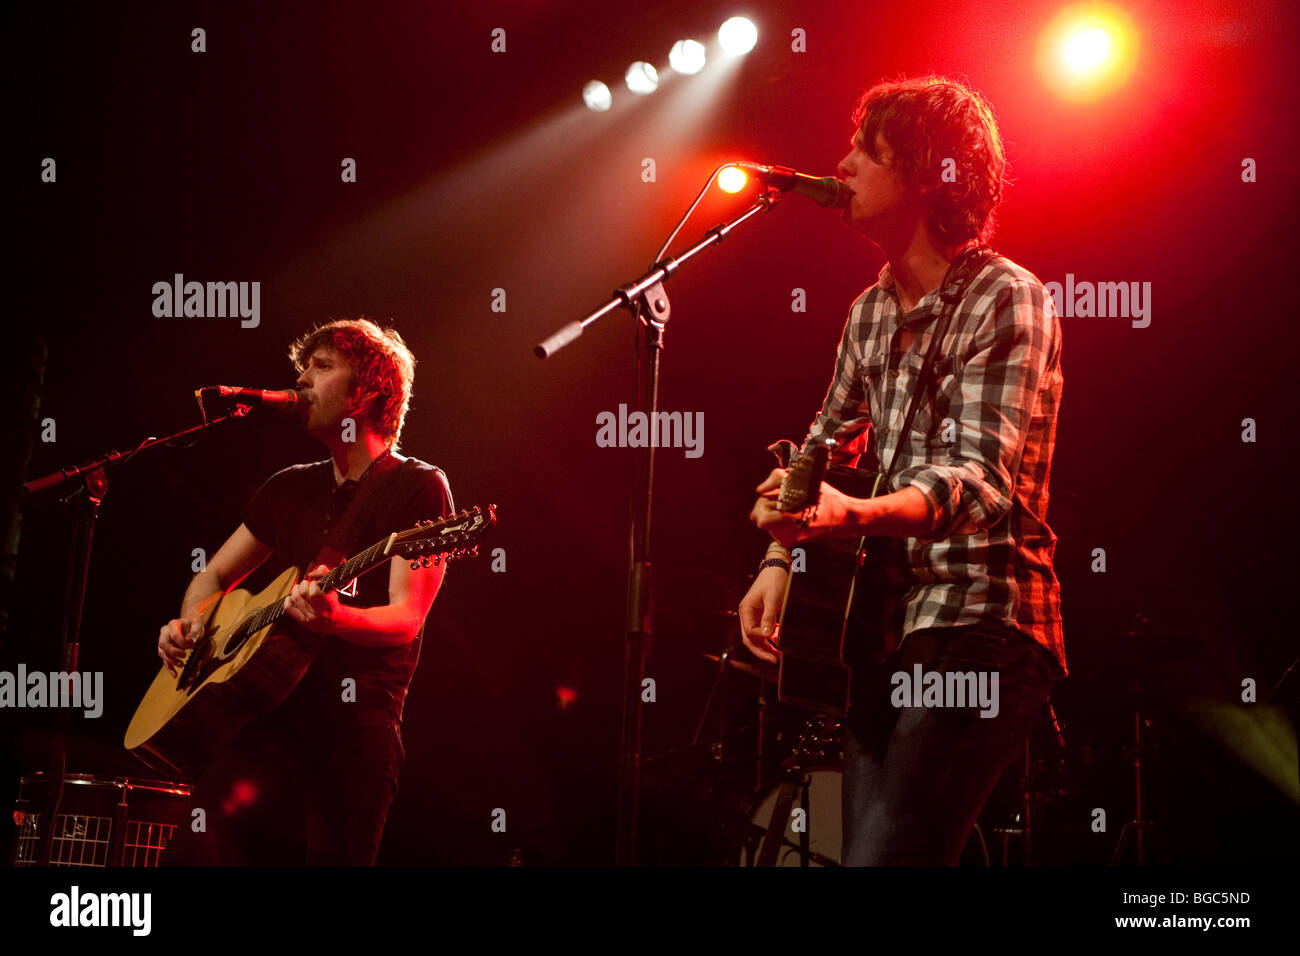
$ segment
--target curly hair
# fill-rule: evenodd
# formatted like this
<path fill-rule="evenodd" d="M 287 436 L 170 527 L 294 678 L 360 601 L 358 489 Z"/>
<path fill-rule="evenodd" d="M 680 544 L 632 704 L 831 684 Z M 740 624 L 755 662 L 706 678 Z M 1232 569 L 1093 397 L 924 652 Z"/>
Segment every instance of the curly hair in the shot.
<path fill-rule="evenodd" d="M 300 374 L 316 350 L 322 348 L 333 349 L 350 365 L 352 373 L 348 395 L 361 400 L 360 409 L 373 402 L 369 417 L 374 429 L 396 452 L 411 398 L 416 360 L 397 331 L 388 327 L 381 328 L 363 317 L 331 321 L 299 337 L 289 348 L 289 357 Z"/>
<path fill-rule="evenodd" d="M 977 237 L 984 243 L 993 235 L 994 223 L 993 209 L 1003 198 L 1006 168 L 1002 141 L 991 105 L 981 94 L 959 81 L 932 75 L 879 83 L 862 95 L 853 113 L 853 122 L 862 132 L 866 151 L 879 163 L 875 142 L 879 132 L 895 153 L 895 162 L 906 183 L 921 192 L 927 208 L 927 224 L 935 236 L 947 244 L 956 245 Z"/>

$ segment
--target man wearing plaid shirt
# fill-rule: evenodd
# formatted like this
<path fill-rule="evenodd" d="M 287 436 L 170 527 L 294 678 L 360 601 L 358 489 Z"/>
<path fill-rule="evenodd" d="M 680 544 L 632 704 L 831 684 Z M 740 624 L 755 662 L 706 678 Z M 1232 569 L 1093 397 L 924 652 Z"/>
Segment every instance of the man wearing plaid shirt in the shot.
<path fill-rule="evenodd" d="M 854 194 L 844 220 L 882 249 L 887 259 L 878 281 L 853 303 L 838 351 L 834 378 L 808 438 L 834 438 L 836 461 L 864 454 L 863 466 L 878 472 L 898 454 L 889 487 L 873 498 L 856 500 L 823 483 L 818 509 L 806 526 L 775 507 L 784 472 L 778 468 L 762 484 L 750 519 L 774 537 L 764 565 L 740 607 L 744 642 L 757 657 L 775 663 L 780 650 L 777 624 L 789 569 L 789 548 L 813 538 L 883 535 L 901 539 L 902 620 L 896 624 L 898 645 L 882 670 L 854 674 L 854 707 L 844 725 L 844 863 L 848 865 L 955 865 L 988 795 L 1045 708 L 1053 680 L 1066 674 L 1058 585 L 1052 562 L 1056 539 L 1046 522 L 1049 477 L 1062 384 L 1059 322 L 1052 300 L 1034 274 L 1002 257 L 991 258 L 974 274 L 942 339 L 918 411 L 906 435 L 900 434 L 942 307 L 938 290 L 953 260 L 987 239 L 1002 191 L 1004 159 L 993 111 L 979 94 L 956 81 L 927 77 L 877 85 L 863 96 L 854 114 L 856 133 L 838 172 Z M 923 673 L 983 673 L 997 690 L 994 708 L 921 706 L 916 699 L 897 706 L 895 674 L 914 675 L 917 664 Z"/>

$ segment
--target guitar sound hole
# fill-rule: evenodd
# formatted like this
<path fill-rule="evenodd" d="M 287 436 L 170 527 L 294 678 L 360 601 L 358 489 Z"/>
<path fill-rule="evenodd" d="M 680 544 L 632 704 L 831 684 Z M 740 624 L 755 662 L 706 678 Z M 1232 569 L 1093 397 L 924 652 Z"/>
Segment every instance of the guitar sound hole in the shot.
<path fill-rule="evenodd" d="M 248 639 L 249 635 L 247 627 L 241 624 L 230 632 L 219 656 L 223 660 L 228 659 L 236 653 Z"/>

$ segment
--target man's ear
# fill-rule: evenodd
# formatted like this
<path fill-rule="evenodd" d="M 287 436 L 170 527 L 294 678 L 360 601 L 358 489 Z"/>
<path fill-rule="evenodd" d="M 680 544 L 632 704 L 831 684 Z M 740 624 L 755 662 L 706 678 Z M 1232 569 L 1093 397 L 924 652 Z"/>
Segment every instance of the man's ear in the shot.
<path fill-rule="evenodd" d="M 382 396 L 374 393 L 363 395 L 349 390 L 347 409 L 350 416 L 357 419 L 359 423 L 363 422 L 373 430 L 377 424 L 378 414 L 382 405 Z"/>

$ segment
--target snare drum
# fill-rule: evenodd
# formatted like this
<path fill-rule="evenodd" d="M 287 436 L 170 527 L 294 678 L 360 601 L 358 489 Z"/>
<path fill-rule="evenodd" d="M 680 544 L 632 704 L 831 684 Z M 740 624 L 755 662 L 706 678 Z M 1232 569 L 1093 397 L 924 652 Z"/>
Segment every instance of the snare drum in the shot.
<path fill-rule="evenodd" d="M 65 774 L 63 795 L 51 844 L 50 866 L 89 867 L 155 867 L 175 828 L 187 819 L 190 789 L 187 785 L 163 781 L 122 778 L 97 778 L 88 774 Z M 36 866 L 51 792 L 49 779 L 42 773 L 21 778 L 13 816 L 18 829 L 13 866 Z"/>

